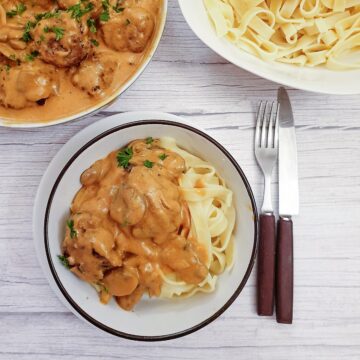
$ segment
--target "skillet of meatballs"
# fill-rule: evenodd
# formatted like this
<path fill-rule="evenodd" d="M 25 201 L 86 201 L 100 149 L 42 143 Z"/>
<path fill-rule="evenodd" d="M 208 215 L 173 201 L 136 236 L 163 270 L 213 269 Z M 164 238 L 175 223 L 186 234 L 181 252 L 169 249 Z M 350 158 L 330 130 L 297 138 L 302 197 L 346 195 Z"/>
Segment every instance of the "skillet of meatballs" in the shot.
<path fill-rule="evenodd" d="M 0 5 L 0 118 L 15 122 L 46 122 L 80 113 L 105 102 L 134 74 L 148 54 L 161 17 L 163 0 L 3 0 Z"/>

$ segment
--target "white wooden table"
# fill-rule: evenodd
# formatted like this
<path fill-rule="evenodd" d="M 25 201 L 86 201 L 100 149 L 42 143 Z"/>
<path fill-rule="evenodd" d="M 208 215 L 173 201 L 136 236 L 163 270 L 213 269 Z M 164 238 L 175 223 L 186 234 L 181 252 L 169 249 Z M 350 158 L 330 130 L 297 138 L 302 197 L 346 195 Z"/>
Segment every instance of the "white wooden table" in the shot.
<path fill-rule="evenodd" d="M 152 359 L 297 359 L 360 359 L 360 96 L 339 97 L 313 94 L 290 89 L 297 127 L 301 197 L 301 214 L 295 221 L 295 317 L 293 326 L 278 325 L 273 318 L 259 318 L 255 311 L 255 277 L 253 273 L 240 297 L 223 316 L 205 328 L 187 337 L 162 343 L 140 343 L 127 341 L 102 333 L 79 320 L 62 305 L 51 290 L 40 268 L 35 254 L 32 237 L 32 211 L 35 194 L 41 177 L 49 162 L 64 143 L 81 129 L 112 112 L 139 110 L 155 110 L 176 113 L 206 129 L 232 152 L 248 176 L 258 201 L 261 197 L 262 179 L 253 155 L 254 113 L 259 99 L 275 97 L 278 85 L 254 76 L 229 64 L 203 45 L 193 34 L 185 22 L 175 1 L 170 1 L 168 24 L 159 49 L 153 61 L 138 81 L 110 108 L 94 117 L 60 126 L 31 130 L 0 130 L 0 358 L 5 360 L 30 359 Z"/>

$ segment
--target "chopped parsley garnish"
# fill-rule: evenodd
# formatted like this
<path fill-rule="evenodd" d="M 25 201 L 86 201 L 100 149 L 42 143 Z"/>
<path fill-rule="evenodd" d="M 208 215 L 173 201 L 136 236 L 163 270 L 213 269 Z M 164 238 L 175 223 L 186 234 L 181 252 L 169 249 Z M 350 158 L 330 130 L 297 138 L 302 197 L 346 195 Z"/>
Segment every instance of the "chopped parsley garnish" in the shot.
<path fill-rule="evenodd" d="M 99 46 L 99 42 L 95 39 L 91 39 L 90 41 L 94 46 L 98 47 Z"/>
<path fill-rule="evenodd" d="M 61 40 L 64 34 L 64 31 L 66 31 L 62 28 L 53 26 L 52 30 L 55 34 L 55 38 L 57 41 Z"/>
<path fill-rule="evenodd" d="M 154 163 L 148 160 L 145 160 L 144 162 L 144 166 L 148 168 L 152 168 L 154 164 Z"/>
<path fill-rule="evenodd" d="M 110 17 L 109 12 L 107 11 L 103 11 L 100 15 L 99 19 L 104 22 L 105 22 L 109 21 Z"/>
<path fill-rule="evenodd" d="M 102 0 L 102 6 L 104 10 L 108 10 L 110 6 L 109 0 Z"/>
<path fill-rule="evenodd" d="M 110 5 L 109 0 L 103 0 L 102 3 L 103 11 L 100 15 L 99 20 L 105 22 L 109 21 L 110 17 L 109 10 Z"/>
<path fill-rule="evenodd" d="M 68 8 L 67 11 L 68 12 L 72 15 L 70 16 L 78 21 L 81 17 L 90 12 L 94 9 L 94 5 L 91 3 L 83 0 L 78 3 Z M 86 2 L 86 4 L 83 3 Z"/>
<path fill-rule="evenodd" d="M 65 268 L 70 269 L 70 265 L 68 259 L 63 255 L 58 255 L 58 258 L 62 264 Z"/>
<path fill-rule="evenodd" d="M 30 42 L 28 41 L 32 40 L 32 37 L 30 33 L 31 29 L 33 29 L 36 25 L 37 24 L 36 22 L 28 21 L 27 22 L 25 25 L 24 32 L 22 38 L 23 41 L 26 42 Z"/>
<path fill-rule="evenodd" d="M 125 25 L 130 25 L 131 23 L 132 22 L 128 19 L 126 19 Z"/>
<path fill-rule="evenodd" d="M 35 15 L 35 18 L 37 22 L 41 21 L 43 19 L 57 18 L 60 17 L 60 13 L 61 14 L 59 10 L 54 10 L 56 11 L 50 12 L 40 13 Z"/>
<path fill-rule="evenodd" d="M 116 13 L 120 13 L 120 12 L 124 11 L 125 8 L 120 6 L 123 1 L 124 0 L 117 0 L 116 5 L 112 7 L 113 9 Z"/>
<path fill-rule="evenodd" d="M 70 236 L 72 239 L 76 237 L 77 237 L 77 232 L 74 228 L 74 221 L 72 220 L 68 220 L 66 224 L 70 231 Z"/>
<path fill-rule="evenodd" d="M 147 143 L 145 144 L 151 145 L 153 143 L 154 139 L 151 137 L 147 137 L 145 141 Z"/>
<path fill-rule="evenodd" d="M 36 51 L 32 51 L 29 55 L 28 53 L 25 57 L 26 62 L 27 61 L 34 61 L 35 58 L 39 56 L 39 52 L 35 50 Z"/>
<path fill-rule="evenodd" d="M 16 16 L 16 15 L 20 15 L 24 13 L 26 11 L 27 7 L 22 3 L 21 3 L 17 5 L 15 9 L 10 11 L 6 12 L 6 16 L 10 18 L 12 18 Z"/>
<path fill-rule="evenodd" d="M 96 23 L 95 19 L 91 18 L 90 17 L 87 21 L 87 24 L 89 28 L 90 32 L 95 33 L 97 32 Z"/>
<path fill-rule="evenodd" d="M 117 156 L 118 166 L 120 167 L 127 168 L 129 165 L 129 163 L 133 155 L 133 151 L 132 148 L 128 148 L 128 147 L 118 153 Z"/>
<path fill-rule="evenodd" d="M 9 73 L 11 66 L 7 64 L 4 66 L 4 68 L 7 74 L 9 74 Z"/>
<path fill-rule="evenodd" d="M 57 41 L 61 40 L 64 35 L 64 31 L 65 31 L 63 28 L 57 27 L 56 26 L 52 27 L 45 26 L 43 30 L 46 33 L 53 32 L 55 35 L 55 40 Z"/>
<path fill-rule="evenodd" d="M 106 285 L 100 282 L 97 283 L 97 284 L 100 288 L 102 290 L 106 292 L 107 293 L 109 293 L 109 289 L 105 286 Z"/>
<path fill-rule="evenodd" d="M 164 153 L 159 155 L 159 159 L 163 161 L 164 160 L 169 156 Z"/>

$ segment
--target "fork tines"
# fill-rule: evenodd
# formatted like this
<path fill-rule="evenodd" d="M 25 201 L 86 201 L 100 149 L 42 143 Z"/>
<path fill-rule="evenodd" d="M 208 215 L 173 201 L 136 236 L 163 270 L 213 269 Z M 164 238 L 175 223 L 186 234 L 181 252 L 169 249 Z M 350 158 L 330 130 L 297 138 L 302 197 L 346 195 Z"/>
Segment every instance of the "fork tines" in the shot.
<path fill-rule="evenodd" d="M 255 138 L 255 146 L 262 148 L 278 148 L 278 123 L 279 103 L 276 101 L 271 102 L 265 101 L 261 101 L 260 104 L 257 119 Z"/>

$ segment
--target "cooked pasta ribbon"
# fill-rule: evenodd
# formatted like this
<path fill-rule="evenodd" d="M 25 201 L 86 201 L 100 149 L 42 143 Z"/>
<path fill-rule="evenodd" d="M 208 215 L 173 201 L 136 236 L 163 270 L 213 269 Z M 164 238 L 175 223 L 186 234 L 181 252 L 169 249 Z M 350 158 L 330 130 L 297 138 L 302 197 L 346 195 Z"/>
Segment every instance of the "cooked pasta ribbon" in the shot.
<path fill-rule="evenodd" d="M 233 233 L 235 225 L 235 211 L 232 191 L 227 188 L 225 183 L 211 164 L 178 147 L 175 140 L 171 138 L 164 137 L 159 140 L 162 147 L 178 154 L 185 159 L 186 171 L 181 177 L 179 183 L 184 198 L 187 202 L 191 216 L 191 228 L 189 236 L 194 236 L 207 252 L 207 261 L 206 265 L 209 271 L 207 277 L 198 285 L 189 284 L 179 280 L 173 274 L 160 272 L 163 279 L 161 297 L 165 298 L 184 297 L 189 297 L 198 292 L 211 292 L 215 290 L 218 275 L 232 268 L 235 255 L 235 247 Z"/>
<path fill-rule="evenodd" d="M 207 0 L 203 0 L 205 7 L 219 37 L 224 37 L 241 49 L 251 53 L 267 61 L 277 61 L 290 64 L 313 67 L 323 65 L 334 70 L 360 69 L 360 0 Z"/>

